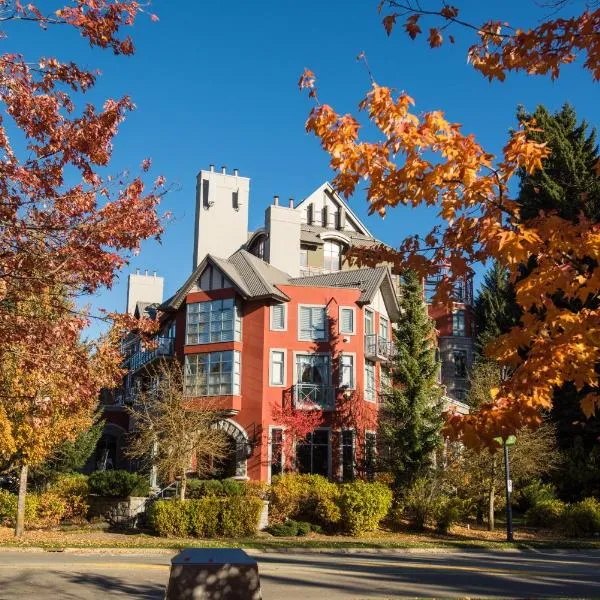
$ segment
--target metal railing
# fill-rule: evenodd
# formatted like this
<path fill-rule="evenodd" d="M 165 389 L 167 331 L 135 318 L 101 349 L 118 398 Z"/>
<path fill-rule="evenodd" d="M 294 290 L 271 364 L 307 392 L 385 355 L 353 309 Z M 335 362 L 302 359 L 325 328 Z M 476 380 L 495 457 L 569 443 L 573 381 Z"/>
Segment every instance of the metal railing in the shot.
<path fill-rule="evenodd" d="M 296 408 L 319 408 L 323 410 L 333 410 L 334 406 L 334 388 L 320 384 L 306 383 L 299 383 L 293 386 L 293 392 L 294 404 Z"/>
<path fill-rule="evenodd" d="M 146 350 L 138 351 L 128 358 L 125 364 L 125 367 L 134 372 L 159 357 L 170 357 L 174 355 L 174 338 L 166 337 L 157 337 L 153 342 L 154 347 Z"/>
<path fill-rule="evenodd" d="M 365 358 L 382 361 L 392 360 L 396 355 L 396 348 L 395 343 L 387 338 L 384 338 L 376 334 L 367 334 L 365 337 Z"/>

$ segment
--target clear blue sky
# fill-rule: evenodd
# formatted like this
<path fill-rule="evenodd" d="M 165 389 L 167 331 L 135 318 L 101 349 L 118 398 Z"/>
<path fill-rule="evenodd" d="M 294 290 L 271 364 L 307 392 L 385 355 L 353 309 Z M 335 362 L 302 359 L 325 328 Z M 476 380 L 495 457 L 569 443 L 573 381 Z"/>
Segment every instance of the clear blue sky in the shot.
<path fill-rule="evenodd" d="M 497 153 L 505 143 L 508 129 L 515 125 L 515 107 L 522 103 L 529 109 L 542 102 L 552 110 L 569 100 L 580 115 L 595 124 L 599 88 L 577 64 L 566 68 L 557 83 L 541 77 L 509 76 L 508 82 L 491 84 L 465 63 L 466 49 L 472 38 L 464 31 L 454 30 L 458 44 L 431 51 L 424 38 L 413 43 L 399 30 L 388 39 L 377 11 L 377 0 L 284 0 L 171 2 L 154 0 L 151 10 L 161 18 L 156 24 L 142 17 L 132 32 L 138 52 L 132 57 L 114 57 L 107 51 L 89 50 L 85 41 L 63 27 L 44 33 L 22 23 L 10 28 L 4 51 L 21 50 L 30 59 L 52 55 L 104 71 L 92 98 L 94 102 L 125 94 L 131 95 L 138 108 L 124 122 L 116 139 L 111 171 L 135 170 L 145 156 L 152 157 L 155 174 L 163 174 L 176 188 L 165 199 L 162 207 L 175 215 L 160 244 L 147 241 L 112 290 L 105 290 L 92 301 L 94 306 L 124 310 L 127 273 L 136 268 L 154 270 L 165 277 L 165 295 L 173 293 L 189 274 L 192 260 L 195 175 L 211 163 L 239 168 L 240 174 L 251 177 L 250 229 L 260 226 L 273 194 L 301 199 L 331 176 L 327 159 L 316 139 L 305 134 L 304 123 L 311 106 L 305 95 L 298 93 L 297 80 L 304 67 L 310 67 L 318 77 L 320 98 L 340 111 L 353 111 L 369 87 L 367 72 L 354 58 L 364 50 L 377 82 L 406 90 L 417 101 L 417 110 L 443 109 L 449 119 L 462 123 L 465 131 L 473 132 L 489 151 Z M 426 231 L 432 216 L 406 208 L 391 211 L 385 220 L 367 214 L 363 193 L 351 199 L 351 205 L 375 235 L 393 245 L 410 233 Z M 458 2 L 466 18 L 478 23 L 493 17 L 526 26 L 535 25 L 545 12 L 532 0 L 492 2 Z"/>

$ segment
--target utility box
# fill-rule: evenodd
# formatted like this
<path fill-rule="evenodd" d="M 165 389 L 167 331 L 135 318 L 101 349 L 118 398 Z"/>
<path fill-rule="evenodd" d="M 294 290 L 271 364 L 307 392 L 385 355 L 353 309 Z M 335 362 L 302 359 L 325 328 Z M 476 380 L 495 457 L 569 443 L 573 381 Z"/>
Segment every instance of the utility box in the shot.
<path fill-rule="evenodd" d="M 184 550 L 172 559 L 169 582 L 167 587 L 166 600 L 262 600 L 257 562 L 242 550 L 237 549 L 192 548 Z"/>

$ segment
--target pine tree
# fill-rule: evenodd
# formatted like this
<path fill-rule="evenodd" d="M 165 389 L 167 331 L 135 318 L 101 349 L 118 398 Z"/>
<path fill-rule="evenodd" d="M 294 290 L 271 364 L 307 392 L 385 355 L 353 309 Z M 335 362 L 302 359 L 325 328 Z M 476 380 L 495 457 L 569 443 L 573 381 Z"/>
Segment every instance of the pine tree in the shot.
<path fill-rule="evenodd" d="M 524 171 L 520 172 L 520 192 L 518 198 L 523 216 L 530 218 L 537 216 L 540 209 L 547 212 L 554 210 L 563 218 L 576 221 L 582 213 L 594 223 L 600 222 L 600 177 L 597 166 L 600 156 L 596 142 L 596 130 L 583 121 L 579 124 L 573 106 L 566 104 L 553 115 L 543 106 L 538 106 L 533 114 L 529 114 L 521 107 L 516 115 L 520 121 L 530 122 L 534 118 L 536 127 L 542 130 L 531 134 L 536 139 L 547 143 L 551 151 L 550 157 L 544 162 L 543 169 L 531 175 Z M 580 398 L 590 390 L 586 387 L 579 394 L 571 383 L 555 390 L 551 418 L 555 425 L 558 444 L 564 455 L 564 463 L 556 478 L 557 486 L 562 498 L 570 501 L 598 493 L 600 477 L 600 419 L 596 416 L 585 419 L 580 407 Z M 599 301 L 597 295 L 588 299 L 584 306 L 596 307 Z M 580 311 L 582 305 L 572 306 L 574 312 Z"/>
<path fill-rule="evenodd" d="M 549 158 L 544 161 L 543 168 L 532 175 L 521 169 L 518 201 L 521 205 L 521 214 L 526 219 L 537 216 L 540 210 L 547 212 L 555 210 L 564 219 L 576 220 L 581 212 L 597 223 L 600 218 L 600 177 L 596 169 L 599 156 L 595 128 L 589 128 L 585 120 L 578 124 L 575 109 L 570 104 L 566 104 L 553 115 L 542 105 L 538 106 L 533 114 L 527 113 L 523 107 L 519 107 L 517 117 L 519 121 L 530 123 L 539 131 L 530 132 L 530 137 L 537 141 L 546 142 L 551 150 Z"/>
<path fill-rule="evenodd" d="M 394 477 L 399 490 L 407 489 L 417 478 L 425 474 L 431 466 L 433 453 L 441 441 L 440 431 L 442 422 L 441 389 L 438 382 L 439 363 L 436 357 L 434 324 L 428 315 L 421 283 L 417 275 L 409 271 L 402 275 L 401 295 L 399 302 L 402 316 L 394 335 L 397 351 L 396 357 L 391 368 L 391 385 L 381 415 L 381 435 L 385 452 L 383 461 Z"/>

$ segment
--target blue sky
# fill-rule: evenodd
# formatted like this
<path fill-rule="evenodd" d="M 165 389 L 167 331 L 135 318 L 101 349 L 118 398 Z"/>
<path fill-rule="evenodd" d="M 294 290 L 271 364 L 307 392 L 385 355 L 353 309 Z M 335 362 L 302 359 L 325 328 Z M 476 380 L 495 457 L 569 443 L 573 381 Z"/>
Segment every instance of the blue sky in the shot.
<path fill-rule="evenodd" d="M 317 74 L 320 97 L 339 111 L 353 111 L 369 87 L 368 74 L 355 57 L 364 50 L 377 82 L 407 91 L 416 101 L 418 111 L 442 109 L 451 120 L 462 123 L 465 131 L 473 132 L 486 148 L 499 153 L 515 120 L 516 105 L 523 104 L 531 110 L 540 102 L 555 110 L 567 100 L 593 125 L 598 101 L 597 87 L 578 65 L 568 66 L 557 83 L 541 77 L 509 76 L 508 82 L 491 84 L 466 64 L 466 48 L 472 40 L 464 31 L 454 30 L 457 45 L 430 50 L 424 38 L 413 43 L 399 30 L 388 39 L 377 11 L 377 0 L 284 0 L 171 2 L 154 0 L 151 10 L 161 18 L 156 24 L 142 17 L 132 32 L 137 50 L 134 57 L 113 57 L 108 51 L 90 50 L 78 35 L 61 27 L 44 33 L 22 23 L 9 28 L 5 51 L 21 50 L 31 60 L 43 55 L 73 60 L 90 68 L 100 68 L 103 74 L 90 98 L 94 101 L 129 94 L 138 107 L 124 122 L 116 139 L 111 171 L 135 170 L 145 156 L 153 158 L 153 174 L 163 174 L 175 188 L 165 199 L 162 207 L 175 215 L 160 243 L 148 241 L 111 290 L 103 290 L 91 303 L 113 310 L 124 310 L 127 273 L 136 268 L 154 270 L 165 277 L 166 295 L 173 293 L 189 274 L 192 258 L 195 174 L 203 167 L 226 165 L 251 178 L 250 229 L 260 226 L 273 195 L 302 199 L 331 176 L 327 158 L 316 139 L 305 134 L 304 123 L 311 106 L 305 95 L 298 93 L 297 79 L 305 66 Z M 432 215 L 408 208 L 392 210 L 384 221 L 377 216 L 368 217 L 363 192 L 358 192 L 350 204 L 376 236 L 394 245 L 406 235 L 427 230 Z M 533 0 L 504 2 L 460 2 L 464 17 L 475 22 L 496 18 L 533 27 L 545 13 Z"/>

